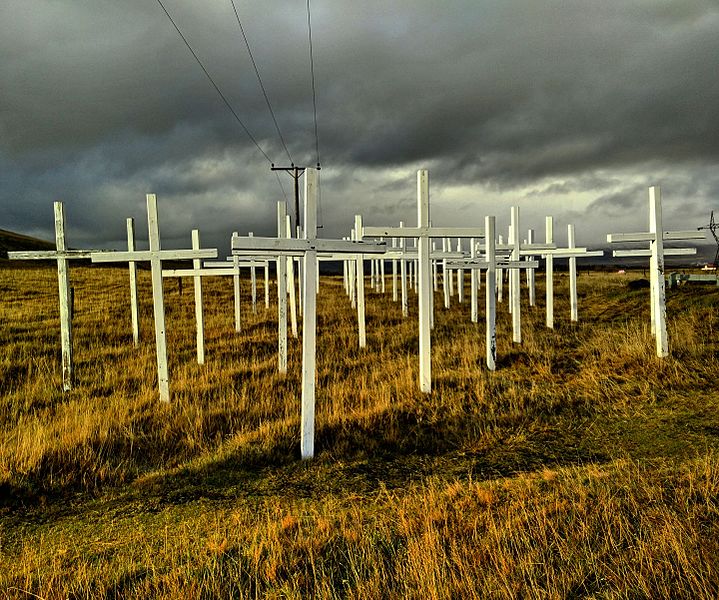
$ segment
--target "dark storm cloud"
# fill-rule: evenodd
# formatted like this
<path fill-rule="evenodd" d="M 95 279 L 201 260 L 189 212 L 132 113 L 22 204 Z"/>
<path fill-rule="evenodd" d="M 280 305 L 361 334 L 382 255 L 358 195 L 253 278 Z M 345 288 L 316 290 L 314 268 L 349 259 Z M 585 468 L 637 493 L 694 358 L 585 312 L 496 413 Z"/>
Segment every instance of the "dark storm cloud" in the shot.
<path fill-rule="evenodd" d="M 412 217 L 413 169 L 422 164 L 432 168 L 433 186 L 482 185 L 509 192 L 520 187 L 538 200 L 596 192 L 591 209 L 607 217 L 641 207 L 642 185 L 660 173 L 699 215 L 719 190 L 710 174 L 719 154 L 719 8 L 710 0 L 567 1 L 533 2 L 514 0 L 355 2 L 312 2 L 326 227 L 344 229 L 355 211 L 371 210 L 388 218 Z M 144 192 L 156 191 L 173 209 L 164 221 L 173 239 L 193 225 L 219 238 L 229 227 L 272 231 L 274 202 L 284 197 L 266 162 L 217 97 L 155 1 L 8 0 L 0 10 L 0 110 L 0 195 L 6 227 L 34 231 L 49 215 L 51 199 L 66 199 L 80 239 L 88 243 L 123 240 L 124 216 L 142 215 Z M 237 4 L 293 159 L 302 165 L 315 163 L 304 3 L 277 0 Z M 288 161 L 274 130 L 228 2 L 166 1 L 167 7 L 263 149 L 277 163 Z M 282 174 L 285 191 L 291 193 L 291 180 Z"/>

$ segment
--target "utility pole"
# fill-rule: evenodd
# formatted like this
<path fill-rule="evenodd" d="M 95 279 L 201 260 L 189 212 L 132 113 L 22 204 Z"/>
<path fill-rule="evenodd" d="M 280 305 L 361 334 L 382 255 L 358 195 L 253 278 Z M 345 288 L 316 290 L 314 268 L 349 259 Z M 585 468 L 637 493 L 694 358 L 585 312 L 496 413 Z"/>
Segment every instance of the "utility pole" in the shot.
<path fill-rule="evenodd" d="M 296 166 L 293 162 L 290 167 L 284 166 L 276 166 L 272 162 L 271 167 L 271 171 L 285 171 L 293 178 L 294 182 L 295 217 L 295 226 L 300 226 L 299 196 L 299 179 L 305 171 L 306 167 Z M 319 171 L 321 168 L 318 162 L 315 168 Z"/>
<path fill-rule="evenodd" d="M 711 233 L 717 245 L 717 249 L 715 255 L 713 265 L 715 268 L 719 268 L 719 237 L 717 234 L 717 230 L 719 230 L 719 223 L 716 222 L 714 218 L 714 212 L 712 209 L 709 224 L 701 227 L 696 228 L 699 230 L 709 230 Z"/>

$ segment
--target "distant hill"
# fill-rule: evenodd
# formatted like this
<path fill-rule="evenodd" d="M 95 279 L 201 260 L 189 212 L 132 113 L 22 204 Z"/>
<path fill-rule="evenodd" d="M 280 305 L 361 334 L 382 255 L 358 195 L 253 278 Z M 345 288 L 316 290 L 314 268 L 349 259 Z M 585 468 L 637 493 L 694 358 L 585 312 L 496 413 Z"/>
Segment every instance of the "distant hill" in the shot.
<path fill-rule="evenodd" d="M 0 259 L 7 259 L 9 251 L 23 251 L 46 250 L 56 250 L 55 242 L 43 240 L 22 234 L 15 233 L 7 230 L 0 229 Z"/>

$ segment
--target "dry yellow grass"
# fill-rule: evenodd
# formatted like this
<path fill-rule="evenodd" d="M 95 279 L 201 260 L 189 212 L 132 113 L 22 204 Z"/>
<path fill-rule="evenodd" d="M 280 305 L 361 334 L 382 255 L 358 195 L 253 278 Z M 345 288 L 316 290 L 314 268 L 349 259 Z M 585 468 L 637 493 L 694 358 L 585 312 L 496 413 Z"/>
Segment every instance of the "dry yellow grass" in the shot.
<path fill-rule="evenodd" d="M 207 365 L 195 364 L 191 283 L 180 297 L 175 280 L 166 282 L 172 405 L 162 407 L 157 399 L 149 278 L 141 272 L 143 344 L 132 348 L 126 271 L 119 269 L 74 268 L 76 387 L 62 394 L 55 269 L 0 268 L 2 306 L 0 372 L 0 598 L 128 598 L 293 597 L 413 598 L 716 597 L 719 593 L 719 293 L 713 288 L 682 288 L 669 294 L 671 356 L 663 362 L 653 357 L 646 290 L 629 292 L 623 276 L 593 273 L 580 275 L 580 324 L 567 323 L 566 278 L 559 276 L 555 332 L 544 329 L 543 306 L 523 312 L 524 345 L 512 346 L 506 305 L 499 305 L 499 371 L 490 374 L 482 368 L 484 326 L 469 323 L 469 304 L 437 311 L 433 343 L 434 392 L 426 398 L 417 391 L 416 306 L 406 321 L 391 300 L 368 291 L 368 349 L 359 351 L 353 313 L 337 278 L 324 278 L 319 300 L 317 458 L 299 462 L 299 342 L 290 340 L 290 371 L 286 377 L 276 374 L 275 310 L 243 304 L 243 333 L 234 334 L 230 281 L 205 282 Z"/>

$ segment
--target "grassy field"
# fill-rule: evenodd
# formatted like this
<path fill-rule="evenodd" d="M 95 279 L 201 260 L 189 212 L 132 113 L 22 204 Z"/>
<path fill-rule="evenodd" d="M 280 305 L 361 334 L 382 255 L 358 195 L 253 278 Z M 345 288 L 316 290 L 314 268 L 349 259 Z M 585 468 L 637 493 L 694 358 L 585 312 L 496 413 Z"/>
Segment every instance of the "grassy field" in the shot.
<path fill-rule="evenodd" d="M 143 343 L 132 347 L 126 270 L 73 267 L 76 386 L 62 394 L 56 274 L 52 267 L 23 269 L 6 266 L 0 269 L 0 598 L 715 598 L 719 596 L 719 293 L 715 287 L 683 287 L 668 292 L 670 358 L 655 359 L 649 324 L 648 290 L 630 291 L 626 282 L 641 275 L 580 274 L 580 323 L 568 323 L 567 277 L 558 274 L 555 331 L 544 328 L 543 301 L 522 313 L 524 344 L 512 345 L 506 302 L 498 307 L 498 371 L 483 370 L 484 326 L 469 322 L 469 302 L 443 310 L 439 293 L 433 342 L 433 394 L 418 393 L 416 296 L 406 321 L 390 297 L 368 292 L 368 348 L 359 351 L 353 312 L 337 278 L 323 278 L 318 305 L 318 386 L 316 459 L 299 461 L 300 342 L 291 338 L 289 375 L 277 374 L 275 307 L 252 314 L 244 302 L 243 332 L 234 334 L 231 280 L 205 281 L 207 364 L 196 365 L 191 283 L 180 296 L 176 281 L 165 282 L 172 404 L 162 407 L 157 399 L 149 275 L 141 272 Z"/>

